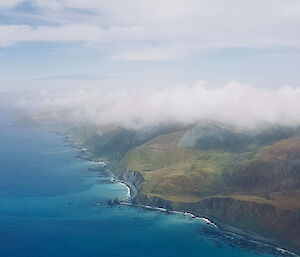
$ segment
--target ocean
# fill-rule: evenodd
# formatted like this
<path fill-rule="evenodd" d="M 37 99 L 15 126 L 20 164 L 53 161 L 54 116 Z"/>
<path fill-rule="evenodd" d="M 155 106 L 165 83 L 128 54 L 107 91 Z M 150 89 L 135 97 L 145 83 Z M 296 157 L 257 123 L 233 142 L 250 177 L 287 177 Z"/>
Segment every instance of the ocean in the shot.
<path fill-rule="evenodd" d="M 99 172 L 94 170 L 99 164 L 89 161 L 75 158 L 79 150 L 69 145 L 64 141 L 64 137 L 50 130 L 38 128 L 13 126 L 14 117 L 6 112 L 0 112 L 0 250 L 0 257 L 100 257 L 104 256 L 129 257 L 166 256 L 175 257 L 179 256 L 224 257 L 249 257 L 292 256 L 273 247 L 238 236 L 222 230 L 211 225 L 200 219 L 195 219 L 188 215 L 171 213 L 124 205 L 108 205 L 107 201 L 113 197 L 126 198 L 128 192 L 126 187 L 119 183 L 112 183 Z"/>

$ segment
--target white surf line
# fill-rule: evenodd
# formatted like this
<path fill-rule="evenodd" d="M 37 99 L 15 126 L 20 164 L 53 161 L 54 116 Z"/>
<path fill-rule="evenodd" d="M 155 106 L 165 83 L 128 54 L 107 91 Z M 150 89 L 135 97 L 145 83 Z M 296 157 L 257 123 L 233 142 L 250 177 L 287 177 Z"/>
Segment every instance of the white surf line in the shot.
<path fill-rule="evenodd" d="M 198 219 L 204 221 L 206 224 L 214 226 L 216 229 L 217 227 L 218 226 L 207 218 L 203 217 L 199 217 L 192 213 L 186 212 L 177 212 L 175 213 L 180 213 L 184 215 L 189 216 L 192 218 Z"/>
<path fill-rule="evenodd" d="M 217 227 L 217 225 L 209 220 L 209 219 L 202 217 L 197 217 L 195 218 L 200 219 L 204 221 L 204 223 L 205 221 L 207 225 L 208 224 L 214 226 L 216 229 Z"/>
<path fill-rule="evenodd" d="M 107 163 L 103 161 L 97 161 L 97 163 L 98 163 L 102 166 L 104 167 L 107 166 Z"/>
<path fill-rule="evenodd" d="M 178 214 L 191 217 L 192 218 L 198 219 L 203 221 L 208 225 L 210 225 L 216 228 L 218 228 L 218 226 L 207 218 L 203 217 L 199 217 L 195 215 L 192 213 L 186 212 L 182 212 L 174 210 L 175 211 L 169 211 L 165 208 L 159 207 L 154 207 L 147 205 L 132 205 L 134 204 L 124 202 L 123 204 L 127 205 L 136 206 L 141 208 L 154 210 L 162 212 L 168 212 L 174 214 Z"/>
<path fill-rule="evenodd" d="M 274 248 L 279 252 L 283 253 L 284 254 L 289 254 L 294 256 L 298 256 L 294 253 L 279 247 Z"/>
<path fill-rule="evenodd" d="M 126 183 L 122 182 L 117 182 L 120 184 L 126 187 L 127 189 L 127 194 L 125 198 L 121 200 L 128 200 L 131 196 L 131 189 L 130 188 Z"/>

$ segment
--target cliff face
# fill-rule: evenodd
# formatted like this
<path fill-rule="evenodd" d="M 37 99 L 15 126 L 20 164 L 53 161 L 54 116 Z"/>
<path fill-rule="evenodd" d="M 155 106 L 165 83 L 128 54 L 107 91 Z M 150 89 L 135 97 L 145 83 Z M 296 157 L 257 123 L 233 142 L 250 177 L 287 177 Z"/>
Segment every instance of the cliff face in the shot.
<path fill-rule="evenodd" d="M 189 203 L 187 202 L 176 202 L 157 197 L 150 197 L 143 194 L 139 194 L 133 199 L 133 203 L 139 205 L 146 205 L 165 208 L 169 210 L 174 210 L 193 213 L 196 215 L 210 217 L 223 222 L 233 227 L 240 228 L 244 230 L 257 233 L 270 239 L 270 242 L 279 244 L 279 245 L 287 247 L 295 252 L 299 252 L 300 246 L 300 237 L 299 233 L 300 229 L 300 208 L 292 210 L 278 208 L 272 204 L 262 203 L 246 200 L 235 199 L 231 197 L 211 197 L 198 202 Z"/>
<path fill-rule="evenodd" d="M 224 197 L 214 198 L 214 197 L 202 201 L 196 204 L 191 206 L 183 204 L 181 208 L 189 208 L 196 213 L 210 216 L 222 221 L 230 225 L 239 227 L 247 230 L 256 232 L 267 237 L 273 237 L 275 241 L 283 245 L 289 246 L 293 249 L 299 249 L 300 243 L 299 231 L 300 227 L 299 221 L 300 209 L 292 210 L 280 209 L 271 204 L 265 203 L 261 203 L 252 201 L 236 199 L 229 197 Z"/>
<path fill-rule="evenodd" d="M 126 182 L 130 187 L 131 189 L 131 197 L 134 198 L 136 197 L 141 190 L 143 185 L 144 179 L 140 173 L 136 171 L 125 171 L 119 175 L 118 178 L 119 179 Z"/>

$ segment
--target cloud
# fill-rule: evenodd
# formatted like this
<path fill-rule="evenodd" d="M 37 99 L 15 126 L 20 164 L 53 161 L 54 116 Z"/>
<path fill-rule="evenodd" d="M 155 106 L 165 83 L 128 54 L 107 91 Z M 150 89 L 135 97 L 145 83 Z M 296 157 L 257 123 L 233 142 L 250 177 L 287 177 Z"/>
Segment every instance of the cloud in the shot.
<path fill-rule="evenodd" d="M 168 122 L 175 123 L 191 124 L 198 121 L 205 120 L 212 120 L 230 124 L 243 128 L 252 129 L 267 124 L 278 124 L 288 126 L 300 126 L 300 88 L 283 87 L 278 89 L 260 89 L 235 82 L 229 82 L 220 87 L 211 87 L 205 82 L 201 81 L 191 86 L 174 86 L 160 90 L 146 89 L 113 92 L 92 90 L 79 90 L 50 97 L 44 94 L 35 100 L 31 98 L 30 100 L 23 99 L 21 106 L 31 112 L 42 113 L 42 112 L 53 111 L 73 110 L 72 116 L 68 111 L 69 120 L 73 122 L 82 122 L 90 124 L 103 125 L 115 124 L 129 128 L 138 128 L 155 125 Z"/>
<path fill-rule="evenodd" d="M 150 48 L 139 50 L 125 52 L 118 54 L 110 56 L 110 59 L 116 60 L 129 61 L 159 61 L 164 60 L 162 61 L 173 60 L 182 59 L 186 57 L 188 53 L 188 51 L 184 51 L 184 50 L 180 48 L 169 47 L 165 47 L 156 48 L 158 47 L 154 48 Z"/>
<path fill-rule="evenodd" d="M 117 39 L 121 36 L 122 37 L 130 37 L 131 35 L 137 28 L 122 27 L 122 28 L 115 27 L 108 29 L 103 29 L 103 28 L 88 24 L 69 24 L 62 26 L 58 27 L 52 26 L 40 26 L 35 28 L 31 26 L 27 25 L 0 25 L 0 46 L 7 46 L 21 42 L 34 42 L 38 41 L 51 42 L 72 42 L 76 41 L 81 42 L 110 42 Z"/>
<path fill-rule="evenodd" d="M 28 0 L 27 2 L 37 9 L 35 25 L 1 24 L 0 29 L 0 46 L 5 47 L 22 42 L 82 42 L 105 49 L 106 53 L 111 59 L 133 61 L 150 61 L 183 59 L 199 53 L 229 48 L 253 48 L 268 49 L 274 52 L 287 48 L 294 48 L 299 52 L 300 38 L 299 28 L 300 24 L 300 2 L 296 0 L 254 0 L 250 2 L 246 0 L 232 0 L 226 1 L 208 0 L 167 0 L 163 1 L 153 0 L 146 1 L 134 0 L 123 1 L 119 0 L 104 1 L 84 0 Z M 13 7 L 22 0 L 9 1 L 3 0 L 0 5 Z M 42 25 L 50 22 L 49 26 Z"/>
<path fill-rule="evenodd" d="M 95 81 L 111 79 L 115 79 L 118 77 L 106 76 L 96 76 L 75 74 L 73 75 L 59 75 L 48 77 L 33 79 L 33 81 L 40 81 L 57 80 L 68 80 L 85 81 Z M 0 54 L 1 56 L 1 52 Z"/>

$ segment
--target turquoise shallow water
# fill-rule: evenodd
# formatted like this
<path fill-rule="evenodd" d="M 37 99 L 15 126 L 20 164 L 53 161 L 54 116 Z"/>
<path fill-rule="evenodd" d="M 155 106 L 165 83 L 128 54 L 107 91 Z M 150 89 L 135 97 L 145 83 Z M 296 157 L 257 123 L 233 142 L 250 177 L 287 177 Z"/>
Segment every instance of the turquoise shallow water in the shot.
<path fill-rule="evenodd" d="M 0 257 L 63 257 L 129 256 L 185 256 L 224 257 L 287 256 L 274 248 L 236 236 L 208 225 L 203 221 L 179 214 L 172 214 L 124 205 L 114 206 L 105 205 L 105 201 L 116 196 L 121 198 L 126 197 L 127 190 L 123 185 L 109 183 L 107 179 L 100 176 L 97 172 L 89 170 L 95 163 L 73 158 L 79 151 L 64 144 L 63 137 L 52 132 L 39 129 L 15 127 L 10 126 L 13 118 L 6 114 L 1 113 L 0 119 Z"/>

